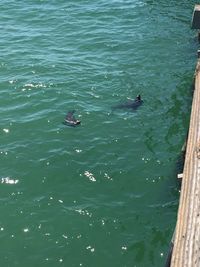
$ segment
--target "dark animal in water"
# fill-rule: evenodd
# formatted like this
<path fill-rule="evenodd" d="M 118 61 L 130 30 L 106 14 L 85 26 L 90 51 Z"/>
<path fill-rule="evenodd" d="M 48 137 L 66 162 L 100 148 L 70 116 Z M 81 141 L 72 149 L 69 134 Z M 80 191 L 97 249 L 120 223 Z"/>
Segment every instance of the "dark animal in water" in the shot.
<path fill-rule="evenodd" d="M 142 100 L 140 95 L 139 95 L 133 100 L 129 99 L 127 102 L 114 106 L 113 109 L 129 109 L 133 111 L 137 110 L 137 108 L 143 104 L 143 100 Z"/>
<path fill-rule="evenodd" d="M 69 111 L 66 116 L 65 119 L 65 121 L 63 123 L 68 126 L 74 126 L 72 127 L 79 125 L 80 125 L 81 121 L 76 119 L 74 116 L 75 111 L 73 110 L 74 111 Z"/>

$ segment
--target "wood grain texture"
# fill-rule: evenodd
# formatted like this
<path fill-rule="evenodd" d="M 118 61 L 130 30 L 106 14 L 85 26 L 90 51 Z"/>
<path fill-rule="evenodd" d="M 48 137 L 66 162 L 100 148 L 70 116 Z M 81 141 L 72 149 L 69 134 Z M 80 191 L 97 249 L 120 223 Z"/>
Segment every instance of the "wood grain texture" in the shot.
<path fill-rule="evenodd" d="M 198 61 L 196 69 L 195 86 L 190 121 L 189 132 L 183 174 L 182 186 L 181 190 L 180 199 L 174 244 L 173 253 L 172 251 L 171 267 L 193 267 L 200 266 L 200 61 Z"/>

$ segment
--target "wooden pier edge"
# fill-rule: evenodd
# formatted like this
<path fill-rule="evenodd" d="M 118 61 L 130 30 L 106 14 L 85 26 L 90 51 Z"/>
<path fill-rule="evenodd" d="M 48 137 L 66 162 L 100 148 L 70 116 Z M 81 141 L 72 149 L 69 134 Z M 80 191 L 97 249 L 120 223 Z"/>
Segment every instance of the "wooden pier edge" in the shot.
<path fill-rule="evenodd" d="M 185 160 L 179 206 L 177 220 L 174 242 L 171 260 L 170 267 L 200 267 L 200 59 L 198 59 L 195 75 L 195 87 L 192 106 L 188 138 L 186 151 Z"/>

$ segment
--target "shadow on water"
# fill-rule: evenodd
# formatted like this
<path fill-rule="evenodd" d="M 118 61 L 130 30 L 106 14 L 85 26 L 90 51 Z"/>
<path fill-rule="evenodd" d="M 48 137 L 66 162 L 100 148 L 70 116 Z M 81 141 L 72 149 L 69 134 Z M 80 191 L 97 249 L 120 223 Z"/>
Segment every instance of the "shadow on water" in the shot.
<path fill-rule="evenodd" d="M 166 143 L 170 143 L 175 144 L 180 142 L 180 136 L 176 133 L 181 132 L 185 132 L 185 129 L 188 129 L 189 125 L 190 114 L 191 108 L 192 100 L 194 89 L 194 82 L 189 84 L 189 78 L 191 82 L 191 78 L 190 76 L 185 78 L 185 79 L 181 84 L 177 86 L 176 91 L 171 95 L 169 100 L 170 104 L 168 109 L 166 112 L 165 119 L 170 121 L 168 131 L 165 137 L 165 139 Z"/>
<path fill-rule="evenodd" d="M 145 253 L 146 249 L 145 242 L 143 241 L 139 241 L 137 242 L 130 247 L 130 250 L 133 250 L 135 253 L 135 262 L 139 262 L 138 263 L 142 262 L 142 261 L 144 258 Z"/>

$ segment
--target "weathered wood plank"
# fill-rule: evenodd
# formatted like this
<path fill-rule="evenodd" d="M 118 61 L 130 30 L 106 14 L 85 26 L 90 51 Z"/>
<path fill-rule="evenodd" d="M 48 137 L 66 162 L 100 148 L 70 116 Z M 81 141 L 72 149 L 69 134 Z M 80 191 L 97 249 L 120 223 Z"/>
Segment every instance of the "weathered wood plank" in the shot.
<path fill-rule="evenodd" d="M 183 177 L 177 221 L 175 238 L 173 252 L 172 251 L 171 267 L 200 267 L 200 61 L 198 60 L 196 71 L 195 87 L 192 106 L 188 139 L 183 173 Z"/>

